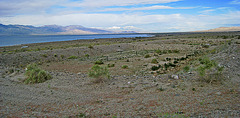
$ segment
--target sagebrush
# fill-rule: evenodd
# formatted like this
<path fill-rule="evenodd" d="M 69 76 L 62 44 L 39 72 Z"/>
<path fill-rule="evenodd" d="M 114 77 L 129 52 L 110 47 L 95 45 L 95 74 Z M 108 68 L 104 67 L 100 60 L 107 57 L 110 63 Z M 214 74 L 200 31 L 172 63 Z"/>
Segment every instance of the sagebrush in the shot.
<path fill-rule="evenodd" d="M 31 64 L 27 66 L 25 74 L 27 77 L 24 81 L 24 83 L 28 84 L 41 83 L 46 81 L 53 78 L 52 77 L 50 74 L 43 70 L 39 68 L 37 64 Z"/>
<path fill-rule="evenodd" d="M 91 77 L 95 78 L 95 81 L 96 83 L 103 82 L 105 78 L 109 78 L 108 79 L 110 78 L 109 72 L 107 67 L 103 67 L 98 65 L 94 65 L 89 71 L 88 73 L 89 77 Z"/>

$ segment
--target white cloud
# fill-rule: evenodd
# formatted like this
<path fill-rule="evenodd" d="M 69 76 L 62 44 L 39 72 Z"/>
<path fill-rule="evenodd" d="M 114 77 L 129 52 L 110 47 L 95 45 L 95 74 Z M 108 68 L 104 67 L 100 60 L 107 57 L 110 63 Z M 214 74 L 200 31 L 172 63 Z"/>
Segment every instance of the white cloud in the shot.
<path fill-rule="evenodd" d="M 62 5 L 67 1 L 65 0 L 1 0 L 0 3 L 0 16 L 12 15 L 21 14 L 34 14 L 45 13 L 48 8 L 55 5 Z"/>
<path fill-rule="evenodd" d="M 113 6 L 128 6 L 132 5 L 147 4 L 151 4 L 166 3 L 181 1 L 182 0 L 85 0 L 81 2 L 77 2 L 73 4 L 69 4 L 72 6 L 81 7 L 94 7 L 92 8 L 98 7 Z"/>
<path fill-rule="evenodd" d="M 112 26 L 114 27 L 109 27 L 106 29 L 113 30 L 120 30 L 121 28 L 122 27 Z"/>
<path fill-rule="evenodd" d="M 191 9 L 196 7 L 172 7 L 168 6 L 154 5 L 155 6 L 145 7 L 141 7 L 127 8 L 109 8 L 101 10 L 99 11 L 129 11 L 144 10 L 150 10 L 165 9 Z"/>
<path fill-rule="evenodd" d="M 240 0 L 234 0 L 229 3 L 231 4 L 235 4 L 239 5 L 240 4 Z"/>
<path fill-rule="evenodd" d="M 88 27 L 100 27 L 104 29 L 112 29 L 119 30 L 117 29 L 130 30 L 139 30 L 153 32 L 159 32 L 180 31 L 184 31 L 201 30 L 213 28 L 223 26 L 226 24 L 240 24 L 240 11 L 233 12 L 229 12 L 211 16 L 207 14 L 197 15 L 170 14 L 166 15 L 158 14 L 154 15 L 144 14 L 112 14 L 96 13 L 92 14 L 82 13 L 72 13 L 56 15 L 48 15 L 44 14 L 34 15 L 21 15 L 9 17 L 0 17 L 0 23 L 7 24 L 14 24 L 33 25 L 37 26 L 57 24 L 58 25 L 82 25 Z"/>

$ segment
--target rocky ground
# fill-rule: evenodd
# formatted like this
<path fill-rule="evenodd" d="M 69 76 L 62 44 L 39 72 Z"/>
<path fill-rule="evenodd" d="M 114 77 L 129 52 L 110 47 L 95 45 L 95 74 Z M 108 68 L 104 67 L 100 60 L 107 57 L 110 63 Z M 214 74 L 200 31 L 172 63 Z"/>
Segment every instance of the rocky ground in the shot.
<path fill-rule="evenodd" d="M 234 36 L 226 39 L 219 36 L 203 34 L 189 35 L 160 36 L 151 38 L 121 39 L 105 39 L 99 40 L 96 45 L 96 40 L 64 42 L 28 45 L 28 49 L 21 49 L 21 46 L 14 46 L 1 48 L 0 61 L 1 59 L 0 78 L 0 116 L 3 117 L 231 117 L 236 118 L 240 117 L 240 71 L 240 46 L 239 39 L 234 35 L 239 36 L 239 33 L 230 34 L 226 33 L 224 34 Z M 224 66 L 222 81 L 210 83 L 199 81 L 200 77 L 196 69 L 198 65 L 198 59 L 204 56 L 207 56 L 218 62 L 218 65 Z M 53 79 L 37 84 L 24 84 L 22 81 L 26 78 L 24 74 L 26 65 L 33 62 L 38 63 L 40 67 L 48 71 L 53 77 Z M 95 60 L 103 60 L 105 66 L 109 64 L 116 64 L 109 69 L 111 76 L 102 83 L 94 83 L 92 78 L 88 76 L 87 72 L 94 64 Z M 200 53 L 180 62 L 176 66 L 166 70 L 160 69 L 152 72 L 151 67 L 157 64 L 151 63 L 152 59 L 157 59 L 160 66 L 166 63 L 173 63 L 173 60 L 166 60 L 166 58 L 179 58 L 196 53 Z M 169 52 L 161 55 L 155 52 L 157 50 L 178 50 L 178 53 Z M 184 72 L 182 68 L 190 64 L 190 71 Z M 123 69 L 121 65 L 127 65 L 129 68 Z M 70 60 L 69 56 L 77 56 Z M 143 57 L 148 54 L 149 58 Z"/>

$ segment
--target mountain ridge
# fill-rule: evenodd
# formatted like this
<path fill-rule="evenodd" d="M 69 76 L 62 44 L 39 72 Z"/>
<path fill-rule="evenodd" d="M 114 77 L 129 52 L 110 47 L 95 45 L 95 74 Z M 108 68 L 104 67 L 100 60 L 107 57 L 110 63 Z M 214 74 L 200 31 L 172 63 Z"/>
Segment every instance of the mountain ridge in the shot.
<path fill-rule="evenodd" d="M 235 26 L 231 27 L 220 27 L 212 29 L 207 30 L 193 31 L 196 32 L 225 32 L 236 31 L 240 31 L 240 26 Z"/>
<path fill-rule="evenodd" d="M 59 26 L 61 25 L 46 25 L 37 27 L 29 25 L 6 25 L 0 24 L 0 35 L 73 35 L 90 34 L 105 34 L 122 33 L 137 33 L 134 31 L 123 31 L 117 32 L 106 30 L 94 28 L 89 28 L 79 25 Z"/>

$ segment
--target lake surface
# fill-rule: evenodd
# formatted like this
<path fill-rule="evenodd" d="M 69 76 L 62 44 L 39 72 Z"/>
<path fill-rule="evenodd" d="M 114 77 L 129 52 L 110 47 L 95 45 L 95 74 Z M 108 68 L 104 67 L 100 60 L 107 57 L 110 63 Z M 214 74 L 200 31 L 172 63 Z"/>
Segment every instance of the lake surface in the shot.
<path fill-rule="evenodd" d="M 0 35 L 0 47 L 5 46 L 9 46 L 25 44 L 38 43 L 48 42 L 65 41 L 77 40 L 86 39 L 93 39 L 110 38 L 122 38 L 139 37 L 150 37 L 153 35 L 145 34 L 96 34 L 92 35 Z"/>

